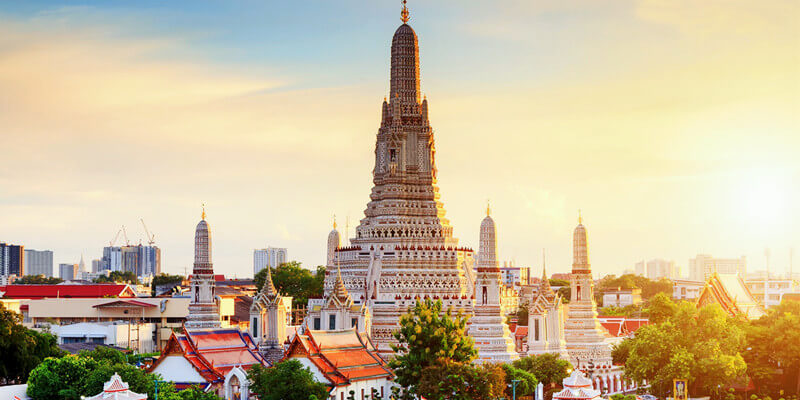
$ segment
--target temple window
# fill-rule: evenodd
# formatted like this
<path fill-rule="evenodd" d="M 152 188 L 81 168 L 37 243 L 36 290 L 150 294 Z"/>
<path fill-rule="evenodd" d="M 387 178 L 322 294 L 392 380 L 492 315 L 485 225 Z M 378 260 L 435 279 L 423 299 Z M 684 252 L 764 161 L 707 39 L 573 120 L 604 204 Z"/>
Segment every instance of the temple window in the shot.
<path fill-rule="evenodd" d="M 254 317 L 252 325 L 253 325 L 253 330 L 252 328 L 253 333 L 252 334 L 253 338 L 258 338 L 258 318 L 256 317 Z"/>
<path fill-rule="evenodd" d="M 390 162 L 396 162 L 396 149 L 390 149 Z"/>
<path fill-rule="evenodd" d="M 539 320 L 538 318 L 534 320 L 534 339 L 535 341 L 539 341 L 540 339 L 540 329 Z"/>
<path fill-rule="evenodd" d="M 351 327 L 355 327 L 358 331 L 358 318 L 352 318 L 351 321 Z"/>
<path fill-rule="evenodd" d="M 336 315 L 329 315 L 329 330 L 335 330 L 336 328 Z"/>
<path fill-rule="evenodd" d="M 313 324 L 314 328 L 314 330 L 320 330 L 321 328 L 321 319 L 319 318 L 314 318 Z"/>

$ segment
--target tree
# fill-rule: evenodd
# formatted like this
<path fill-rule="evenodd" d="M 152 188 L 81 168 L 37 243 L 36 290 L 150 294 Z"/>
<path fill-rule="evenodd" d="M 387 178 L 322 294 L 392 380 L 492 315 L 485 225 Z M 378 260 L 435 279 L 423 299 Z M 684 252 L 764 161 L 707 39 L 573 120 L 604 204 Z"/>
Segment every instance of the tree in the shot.
<path fill-rule="evenodd" d="M 559 358 L 558 354 L 552 353 L 548 353 L 535 356 L 530 356 L 521 358 L 513 362 L 513 367 L 526 371 L 534 375 L 543 385 L 548 386 L 559 384 L 568 376 L 572 366 L 569 361 Z"/>
<path fill-rule="evenodd" d="M 46 277 L 43 275 L 27 275 L 15 280 L 12 284 L 18 284 L 22 285 L 29 284 L 58 284 L 63 282 L 63 280 L 59 278 L 55 277 Z"/>
<path fill-rule="evenodd" d="M 731 318 L 716 304 L 697 309 L 695 305 L 687 303 L 677 304 L 675 314 L 661 322 L 645 326 L 637 330 L 635 337 L 630 340 L 625 368 L 625 375 L 640 383 L 646 379 L 651 386 L 651 391 L 662 396 L 668 395 L 673 379 L 688 379 L 690 393 L 694 396 L 717 394 L 720 388 L 727 387 L 744 377 L 746 366 L 740 353 L 745 343 L 745 336 L 739 322 Z M 673 308 L 666 304 L 666 310 Z"/>
<path fill-rule="evenodd" d="M 612 357 L 614 365 L 624 365 L 629 357 L 630 349 L 632 344 L 632 340 L 628 338 L 616 344 L 612 345 Z"/>
<path fill-rule="evenodd" d="M 670 297 L 662 293 L 659 293 L 650 300 L 647 310 L 650 322 L 655 324 L 663 322 L 673 317 L 678 310 L 678 306 L 672 301 Z"/>
<path fill-rule="evenodd" d="M 65 353 L 58 348 L 56 338 L 48 333 L 38 332 L 28 329 L 21 325 L 22 316 L 7 309 L 0 302 L 0 382 L 10 383 L 25 382 L 28 378 L 30 372 L 47 357 L 60 357 Z"/>
<path fill-rule="evenodd" d="M 185 277 L 181 275 L 173 275 L 162 273 L 153 277 L 151 284 L 152 295 L 156 295 L 156 287 L 164 285 L 178 285 L 182 283 Z"/>
<path fill-rule="evenodd" d="M 124 283 L 137 284 L 139 283 L 138 278 L 134 272 L 130 271 L 113 271 L 109 273 L 109 276 L 102 275 L 98 277 L 93 281 L 96 283 Z"/>
<path fill-rule="evenodd" d="M 212 392 L 206 392 L 202 390 L 198 385 L 194 385 L 179 392 L 179 396 L 177 400 L 221 400 L 221 398 Z M 161 400 L 160 387 L 159 388 L 159 400 Z"/>
<path fill-rule="evenodd" d="M 91 350 L 83 350 L 78 353 L 79 358 L 80 357 L 90 358 L 99 363 L 116 364 L 118 363 L 123 364 L 127 363 L 125 354 L 113 348 L 105 346 L 98 346 Z"/>
<path fill-rule="evenodd" d="M 28 396 L 37 400 L 78 400 L 83 393 L 85 380 L 91 370 L 95 370 L 98 366 L 97 362 L 89 358 L 85 358 L 74 355 L 68 355 L 61 358 L 49 358 L 45 360 L 30 373 L 27 391 Z"/>
<path fill-rule="evenodd" d="M 293 297 L 293 304 L 300 305 L 306 305 L 309 298 L 318 298 L 323 296 L 323 292 L 325 275 L 325 266 L 318 266 L 316 271 L 313 273 L 309 270 L 302 267 L 301 263 L 293 261 L 291 262 L 282 264 L 276 268 L 272 268 L 272 279 L 275 286 L 282 295 Z M 256 273 L 254 279 L 258 291 L 263 287 L 266 278 L 266 268 Z"/>
<path fill-rule="evenodd" d="M 290 359 L 278 363 L 269 368 L 265 368 L 259 365 L 253 366 L 248 373 L 248 377 L 251 382 L 251 390 L 261 400 L 306 400 L 314 396 L 319 399 L 326 399 L 329 392 L 328 386 L 315 380 L 311 371 L 297 360 Z"/>
<path fill-rule="evenodd" d="M 784 300 L 781 304 L 768 310 L 767 314 L 756 320 L 749 323 L 745 328 L 747 345 L 743 355 L 747 365 L 748 374 L 761 392 L 776 395 L 782 390 L 788 393 L 800 393 L 800 302 Z"/>
<path fill-rule="evenodd" d="M 494 364 L 473 365 L 468 363 L 451 361 L 446 359 L 441 359 L 423 369 L 421 376 L 415 388 L 415 394 L 428 399 L 451 400 L 475 400 L 494 399 L 504 395 L 506 382 L 504 372 L 502 368 Z"/>
<path fill-rule="evenodd" d="M 507 398 L 511 398 L 515 391 L 508 385 L 513 385 L 512 381 L 517 380 L 516 393 L 517 396 L 523 396 L 534 395 L 538 381 L 535 375 L 525 370 L 516 368 L 509 364 L 500 364 L 500 367 L 504 370 L 505 378 L 505 382 L 507 386 L 506 393 L 505 392 Z"/>
<path fill-rule="evenodd" d="M 460 311 L 454 315 L 450 309 L 443 312 L 441 301 L 422 300 L 418 299 L 414 308 L 400 318 L 400 329 L 394 332 L 394 337 L 399 343 L 392 346 L 395 357 L 388 363 L 397 377 L 396 381 L 400 386 L 413 392 L 413 387 L 422 377 L 422 371 L 441 359 L 457 363 L 469 363 L 477 356 L 477 352 L 473 345 L 472 339 L 466 334 L 466 327 L 467 319 Z"/>

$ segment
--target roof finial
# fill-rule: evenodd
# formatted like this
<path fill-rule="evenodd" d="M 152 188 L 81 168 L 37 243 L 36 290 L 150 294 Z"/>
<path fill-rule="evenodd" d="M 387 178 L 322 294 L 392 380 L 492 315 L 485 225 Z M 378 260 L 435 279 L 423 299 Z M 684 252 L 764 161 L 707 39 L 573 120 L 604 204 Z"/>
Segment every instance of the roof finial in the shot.
<path fill-rule="evenodd" d="M 201 219 L 204 220 L 205 220 L 206 216 L 205 208 L 205 204 L 203 202 L 202 205 L 202 210 Z"/>
<path fill-rule="evenodd" d="M 487 217 L 490 216 L 491 212 L 490 204 L 490 200 L 488 198 L 487 201 L 487 210 L 486 208 Z"/>
<path fill-rule="evenodd" d="M 336 216 L 334 213 L 333 218 L 333 229 L 336 230 L 337 226 L 336 220 Z"/>
<path fill-rule="evenodd" d="M 579 216 L 578 214 L 578 220 L 579 224 L 582 224 L 582 220 L 581 209 L 579 209 L 578 212 Z"/>
<path fill-rule="evenodd" d="M 410 18 L 409 17 L 409 11 L 406 4 L 408 0 L 403 0 L 403 7 L 401 13 L 401 19 L 404 24 L 408 22 Z"/>

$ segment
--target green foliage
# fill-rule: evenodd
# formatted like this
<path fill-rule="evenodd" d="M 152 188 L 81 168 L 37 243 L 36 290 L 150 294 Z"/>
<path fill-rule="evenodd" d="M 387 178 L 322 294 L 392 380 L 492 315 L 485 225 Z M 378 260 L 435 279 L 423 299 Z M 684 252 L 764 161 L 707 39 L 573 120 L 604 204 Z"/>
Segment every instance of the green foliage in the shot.
<path fill-rule="evenodd" d="M 29 284 L 58 284 L 63 282 L 63 280 L 59 278 L 55 277 L 46 277 L 43 275 L 26 275 L 14 281 L 13 284 L 18 284 L 22 285 Z"/>
<path fill-rule="evenodd" d="M 148 375 L 142 370 L 132 365 L 126 363 L 124 354 L 111 348 L 100 346 L 91 351 L 83 351 L 76 355 L 69 355 L 58 359 L 54 358 L 49 358 L 37 366 L 31 373 L 28 382 L 28 395 L 35 400 L 76 400 L 83 396 L 95 396 L 103 390 L 103 386 L 111 377 L 115 373 L 119 374 L 123 381 L 129 384 L 130 390 L 139 393 L 147 394 L 148 398 L 155 399 L 155 380 L 162 379 L 157 375 Z M 160 400 L 181 400 L 172 383 L 160 383 L 158 389 L 158 396 Z M 198 400 L 218 400 L 215 395 L 213 398 L 202 398 Z"/>
<path fill-rule="evenodd" d="M 473 365 L 468 363 L 442 359 L 423 369 L 421 377 L 415 387 L 415 393 L 428 399 L 478 400 L 493 399 L 503 396 L 506 382 L 505 374 L 502 368 L 494 364 Z"/>
<path fill-rule="evenodd" d="M 272 277 L 273 283 L 282 295 L 293 297 L 293 304 L 305 306 L 309 298 L 313 298 L 322 297 L 325 275 L 325 266 L 318 266 L 316 271 L 313 273 L 309 270 L 302 267 L 301 263 L 295 261 L 291 261 L 272 269 Z M 260 290 L 263 286 L 266 279 L 266 268 L 257 273 L 254 278 L 257 289 Z"/>
<path fill-rule="evenodd" d="M 507 384 L 506 395 L 509 399 L 513 394 L 512 387 L 508 386 L 513 384 L 512 381 L 515 380 L 519 381 L 516 386 L 516 395 L 518 396 L 534 395 L 538 381 L 535 375 L 525 370 L 516 368 L 509 364 L 500 364 L 500 366 L 503 370 L 505 374 L 505 383 Z"/>
<path fill-rule="evenodd" d="M 270 368 L 264 368 L 257 364 L 248 371 L 248 378 L 252 383 L 250 389 L 261 400 L 306 400 L 314 396 L 319 399 L 326 399 L 329 390 L 326 385 L 315 380 L 311 371 L 297 360 L 291 359 L 278 363 Z"/>
<path fill-rule="evenodd" d="M 671 392 L 672 379 L 688 379 L 690 395 L 697 396 L 716 394 L 719 387 L 727 387 L 744 376 L 746 365 L 740 353 L 745 343 L 745 335 L 739 323 L 731 318 L 717 305 L 707 306 L 698 310 L 695 305 L 687 303 L 671 304 L 671 300 L 664 296 L 657 302 L 659 311 L 651 308 L 651 312 L 659 322 L 638 329 L 635 337 L 626 344 L 628 354 L 625 366 L 625 375 L 640 383 L 646 379 L 651 386 L 651 392 L 664 397 Z M 674 306 L 675 312 L 670 315 Z"/>
<path fill-rule="evenodd" d="M 604 307 L 598 311 L 599 314 L 605 316 L 617 316 L 634 317 L 638 318 L 647 315 L 642 310 L 642 304 L 633 304 L 623 307 L 618 307 L 614 306 Z"/>
<path fill-rule="evenodd" d="M 174 284 L 181 284 L 185 278 L 184 276 L 180 275 L 173 275 L 162 273 L 153 277 L 151 284 L 151 289 L 154 295 L 155 293 L 156 287 L 163 285 Z"/>
<path fill-rule="evenodd" d="M 612 346 L 612 357 L 614 365 L 624 365 L 628 359 L 631 347 L 633 343 L 631 339 L 624 339 L 624 340 Z"/>
<path fill-rule="evenodd" d="M 647 311 L 649 316 L 649 321 L 656 324 L 668 320 L 674 316 L 678 309 L 678 305 L 672 301 L 670 297 L 662 293 L 659 293 L 652 298 L 649 302 Z"/>
<path fill-rule="evenodd" d="M 570 282 L 566 280 L 558 279 L 549 279 L 549 284 L 550 282 L 551 287 L 559 287 L 557 293 L 562 297 L 564 304 L 569 303 L 571 296 L 571 291 Z"/>
<path fill-rule="evenodd" d="M 568 280 L 558 279 L 549 279 L 549 284 L 550 282 L 551 287 L 570 287 L 570 283 Z"/>
<path fill-rule="evenodd" d="M 98 346 L 91 350 L 83 350 L 78 353 L 79 357 L 89 358 L 99 363 L 101 362 L 111 364 L 115 364 L 119 363 L 123 364 L 127 363 L 125 354 L 115 349 L 105 346 Z"/>
<path fill-rule="evenodd" d="M 389 363 L 396 375 L 396 381 L 399 385 L 412 391 L 414 386 L 422 377 L 422 371 L 426 368 L 435 364 L 437 360 L 444 359 L 450 362 L 461 363 L 470 363 L 477 355 L 477 351 L 474 347 L 472 340 L 466 333 L 467 318 L 459 311 L 456 315 L 449 309 L 443 312 L 441 301 L 418 300 L 414 308 L 400 318 L 400 329 L 394 332 L 394 336 L 400 344 L 392 346 L 395 356 Z"/>
<path fill-rule="evenodd" d="M 52 335 L 28 329 L 21 325 L 22 316 L 7 309 L 0 303 L 0 382 L 11 383 L 24 382 L 28 379 L 29 373 L 47 357 L 60 357 L 66 353 L 58 348 L 56 338 Z"/>
<path fill-rule="evenodd" d="M 569 361 L 561 359 L 557 354 L 551 353 L 541 355 L 524 357 L 513 362 L 512 367 L 526 371 L 534 375 L 543 385 L 547 386 L 553 384 L 561 384 L 562 380 L 568 376 L 572 366 Z"/>
<path fill-rule="evenodd" d="M 636 395 L 632 394 L 626 394 L 628 395 L 620 394 L 615 394 L 610 396 L 610 400 L 636 400 Z"/>
<path fill-rule="evenodd" d="M 221 400 L 221 398 L 212 392 L 205 392 L 198 386 L 194 385 L 179 392 L 176 400 Z M 163 400 L 161 394 L 161 384 L 159 387 L 159 400 Z"/>
<path fill-rule="evenodd" d="M 743 353 L 748 369 L 748 374 L 762 393 L 771 393 L 781 395 L 780 391 L 785 391 L 789 393 L 797 393 L 800 385 L 797 381 L 800 376 L 800 302 L 784 300 L 781 304 L 768 310 L 767 314 L 759 319 L 751 322 L 745 327 L 747 346 Z"/>
<path fill-rule="evenodd" d="M 124 283 L 137 284 L 139 283 L 138 278 L 134 272 L 130 271 L 112 271 L 108 276 L 102 275 L 98 277 L 93 281 L 96 283 Z"/>

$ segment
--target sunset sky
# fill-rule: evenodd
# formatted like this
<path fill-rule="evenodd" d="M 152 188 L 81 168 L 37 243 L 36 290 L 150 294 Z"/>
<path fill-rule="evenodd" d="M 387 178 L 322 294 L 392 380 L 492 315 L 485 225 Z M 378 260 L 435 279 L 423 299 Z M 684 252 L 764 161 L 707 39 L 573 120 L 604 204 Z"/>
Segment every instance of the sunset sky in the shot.
<path fill-rule="evenodd" d="M 501 259 L 513 259 L 541 274 L 541 248 L 547 248 L 548 273 L 568 272 L 571 262 L 571 236 L 580 208 L 589 233 L 590 259 L 597 274 L 620 273 L 641 259 L 670 258 L 685 270 L 689 258 L 703 252 L 719 257 L 748 256 L 748 271 L 764 269 L 764 248 L 772 249 L 771 270 L 788 270 L 789 248 L 795 246 L 794 270 L 800 272 L 800 23 L 800 3 L 790 0 L 470 1 L 458 0 L 410 0 L 411 25 L 420 37 L 422 88 L 430 103 L 442 200 L 460 243 L 477 249 L 478 231 L 488 197 L 498 229 Z M 342 228 L 348 215 L 352 232 L 368 202 L 381 103 L 389 88 L 389 50 L 393 33 L 400 23 L 400 1 L 299 1 L 1 2 L 0 16 L 0 241 L 55 251 L 54 264 L 96 259 L 123 224 L 133 242 L 145 237 L 139 219 L 143 217 L 163 252 L 163 269 L 172 274 L 191 270 L 194 230 L 205 202 L 212 233 L 215 270 L 226 275 L 251 276 L 253 249 L 269 246 L 288 247 L 290 257 L 312 267 L 322 263 L 334 212 Z"/>

